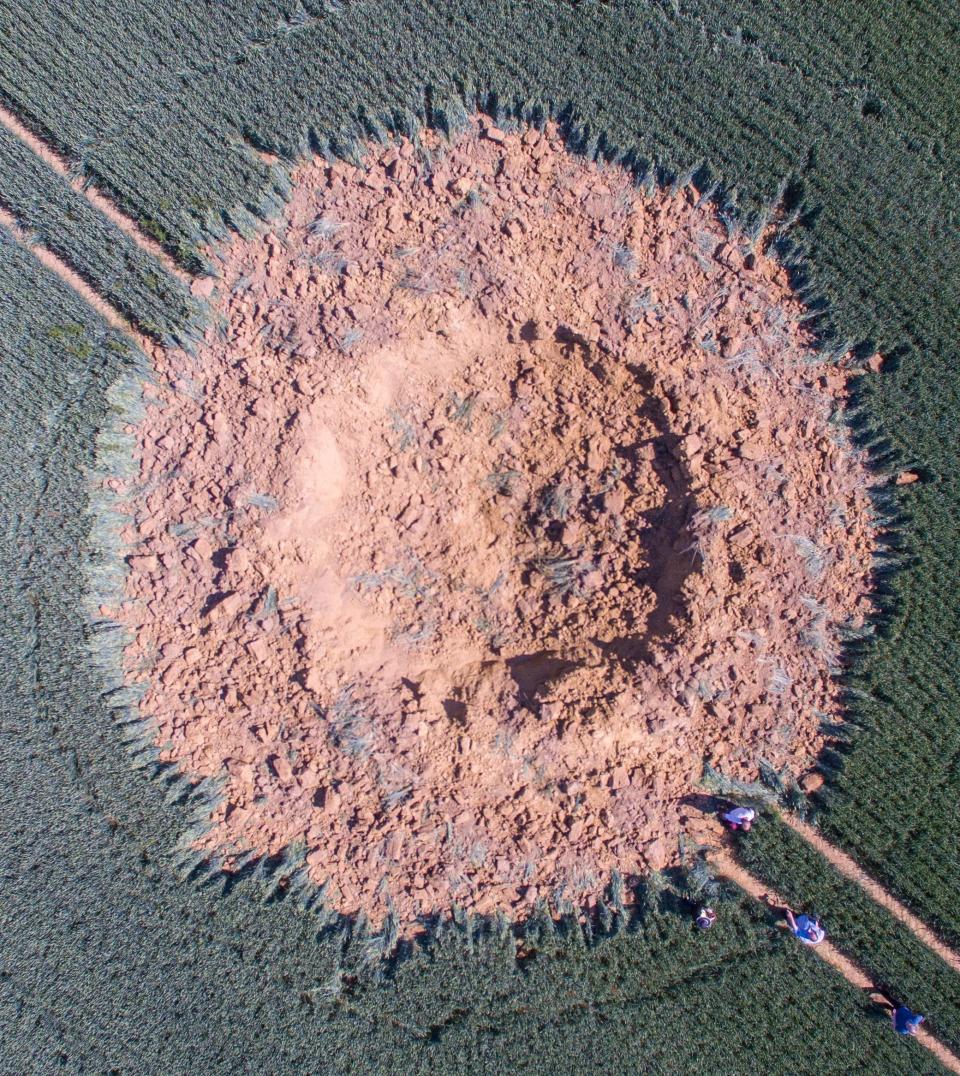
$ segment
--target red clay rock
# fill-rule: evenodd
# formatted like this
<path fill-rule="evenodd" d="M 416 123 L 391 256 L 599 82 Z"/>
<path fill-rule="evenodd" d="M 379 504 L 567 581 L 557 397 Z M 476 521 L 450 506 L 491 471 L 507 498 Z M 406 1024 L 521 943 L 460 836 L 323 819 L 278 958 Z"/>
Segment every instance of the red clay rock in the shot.
<path fill-rule="evenodd" d="M 869 370 L 875 373 L 879 373 L 882 369 L 885 361 L 883 356 L 879 353 L 876 353 L 868 359 L 866 364 Z"/>
<path fill-rule="evenodd" d="M 814 771 L 805 775 L 800 781 L 800 786 L 805 793 L 811 794 L 819 790 L 826 783 L 823 774 Z"/>
<path fill-rule="evenodd" d="M 817 362 L 782 266 L 728 234 L 714 212 L 681 192 L 644 197 L 624 172 L 566 155 L 553 129 L 481 136 L 476 123 L 450 145 L 427 133 L 421 146 L 375 147 L 361 167 L 313 161 L 302 166 L 278 234 L 232 244 L 214 300 L 227 331 L 210 332 L 195 356 L 155 349 L 158 392 L 138 429 L 142 471 L 127 493 L 136 521 L 157 523 L 136 534 L 122 617 L 135 638 L 125 655 L 131 678 L 151 658 L 158 664 L 140 710 L 155 723 L 162 756 L 196 777 L 226 773 L 226 797 L 198 847 L 230 857 L 306 842 L 308 870 L 341 911 L 383 917 L 389 899 L 405 925 L 456 902 L 479 913 L 565 897 L 592 908 L 615 867 L 626 877 L 675 862 L 684 798 L 699 779 L 705 753 L 735 777 L 754 780 L 760 757 L 803 773 L 823 746 L 816 712 L 837 713 L 836 624 L 863 616 L 873 540 L 863 460 L 829 421 L 847 377 Z"/>

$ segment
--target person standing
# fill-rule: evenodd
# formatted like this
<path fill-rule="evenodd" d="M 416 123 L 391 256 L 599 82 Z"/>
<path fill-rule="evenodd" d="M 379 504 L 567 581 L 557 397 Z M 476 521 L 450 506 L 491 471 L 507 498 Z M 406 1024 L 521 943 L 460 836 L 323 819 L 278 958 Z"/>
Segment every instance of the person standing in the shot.
<path fill-rule="evenodd" d="M 695 922 L 699 930 L 708 930 L 713 926 L 717 918 L 716 912 L 712 908 L 706 907 L 701 907 L 697 914 Z"/>
<path fill-rule="evenodd" d="M 803 944 L 814 946 L 820 944 L 825 938 L 825 931 L 817 917 L 802 914 L 796 917 L 790 908 L 786 906 L 785 911 L 786 918 L 792 932 Z"/>

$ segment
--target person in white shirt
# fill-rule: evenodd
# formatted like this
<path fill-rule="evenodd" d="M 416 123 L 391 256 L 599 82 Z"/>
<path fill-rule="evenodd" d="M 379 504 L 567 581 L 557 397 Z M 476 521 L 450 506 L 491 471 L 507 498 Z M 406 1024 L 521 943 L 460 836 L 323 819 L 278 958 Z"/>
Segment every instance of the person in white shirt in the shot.
<path fill-rule="evenodd" d="M 804 914 L 795 917 L 791 909 L 787 907 L 784 912 L 792 933 L 804 944 L 812 946 L 820 944 L 825 938 L 825 931 L 817 917 Z"/>
<path fill-rule="evenodd" d="M 749 831 L 757 813 L 751 808 L 737 806 L 733 808 L 722 816 L 732 830 L 742 829 L 745 831 Z"/>
<path fill-rule="evenodd" d="M 701 907 L 698 912 L 695 921 L 697 927 L 701 930 L 708 930 L 713 926 L 717 918 L 716 912 L 712 908 L 706 907 Z"/>

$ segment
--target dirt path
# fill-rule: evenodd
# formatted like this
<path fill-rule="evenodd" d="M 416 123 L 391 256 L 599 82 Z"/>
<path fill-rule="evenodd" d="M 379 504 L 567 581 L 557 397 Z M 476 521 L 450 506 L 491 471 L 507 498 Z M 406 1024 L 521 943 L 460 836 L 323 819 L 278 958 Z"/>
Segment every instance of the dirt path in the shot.
<path fill-rule="evenodd" d="M 97 311 L 112 327 L 130 334 L 142 348 L 150 345 L 115 308 L 108 303 L 70 267 L 46 248 L 32 241 L 27 233 L 20 227 L 14 217 L 0 208 L 0 225 L 6 229 L 18 244 L 31 252 L 44 266 L 52 271 L 87 303 Z"/>
<path fill-rule="evenodd" d="M 189 283 L 190 278 L 163 249 L 158 242 L 144 233 L 133 220 L 126 215 L 109 199 L 94 186 L 85 184 L 80 178 L 72 175 L 66 162 L 45 142 L 26 127 L 8 110 L 0 105 L 0 123 L 27 146 L 50 167 L 66 180 L 74 191 L 85 197 L 87 201 L 119 228 L 139 247 L 160 261 L 166 270 L 183 281 Z"/>
<path fill-rule="evenodd" d="M 956 971 L 960 973 L 960 955 L 942 942 L 927 926 L 862 870 L 852 858 L 825 840 L 822 835 L 813 828 L 794 817 L 784 814 L 782 820 L 822 855 L 845 877 L 859 885 L 874 901 L 884 907 L 912 932 L 917 938 Z"/>
<path fill-rule="evenodd" d="M 773 907 L 784 907 L 786 903 L 776 892 L 743 869 L 724 851 L 720 851 L 711 859 L 718 872 L 735 883 L 753 897 Z M 816 954 L 833 967 L 853 985 L 862 990 L 869 990 L 881 996 L 883 995 L 862 969 L 840 952 L 829 941 L 823 941 L 815 949 Z M 919 1042 L 938 1059 L 945 1068 L 952 1072 L 960 1074 L 960 1060 L 929 1032 L 921 1028 L 916 1037 Z"/>

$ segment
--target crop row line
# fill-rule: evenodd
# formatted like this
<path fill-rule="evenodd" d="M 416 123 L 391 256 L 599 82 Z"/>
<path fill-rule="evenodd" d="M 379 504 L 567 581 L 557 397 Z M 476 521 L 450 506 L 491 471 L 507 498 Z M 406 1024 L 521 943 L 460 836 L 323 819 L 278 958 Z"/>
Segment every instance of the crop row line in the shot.
<path fill-rule="evenodd" d="M 56 255 L 43 245 L 34 241 L 19 225 L 13 216 L 0 206 L 0 229 L 4 229 L 18 245 L 28 251 L 46 268 L 55 274 L 106 321 L 111 327 L 128 334 L 135 340 L 140 349 L 149 353 L 152 343 L 144 336 L 113 306 L 78 274 Z"/>
<path fill-rule="evenodd" d="M 868 896 L 885 908 L 913 933 L 916 938 L 934 952 L 955 971 L 960 972 L 960 955 L 940 940 L 932 930 L 861 868 L 849 855 L 830 843 L 812 827 L 788 813 L 784 813 L 782 817 L 784 822 L 817 851 L 846 878 L 860 886 Z"/>
<path fill-rule="evenodd" d="M 713 859 L 713 863 L 719 873 L 723 875 L 757 900 L 773 906 L 786 906 L 787 902 L 776 893 L 736 863 L 726 851 L 721 851 Z M 883 994 L 863 969 L 843 954 L 825 939 L 816 946 L 815 953 L 834 968 L 855 987 L 872 993 Z M 949 1071 L 960 1074 L 960 1059 L 928 1031 L 921 1028 L 917 1034 L 918 1041 Z"/>
<path fill-rule="evenodd" d="M 0 123 L 52 169 L 65 179 L 74 191 L 84 196 L 88 202 L 126 234 L 136 245 L 159 261 L 167 271 L 185 283 L 189 283 L 190 278 L 163 249 L 157 241 L 144 233 L 132 219 L 125 214 L 96 187 L 73 174 L 68 164 L 50 146 L 21 123 L 14 114 L 0 104 Z"/>

